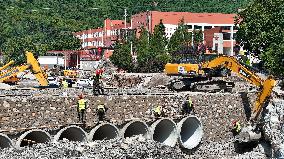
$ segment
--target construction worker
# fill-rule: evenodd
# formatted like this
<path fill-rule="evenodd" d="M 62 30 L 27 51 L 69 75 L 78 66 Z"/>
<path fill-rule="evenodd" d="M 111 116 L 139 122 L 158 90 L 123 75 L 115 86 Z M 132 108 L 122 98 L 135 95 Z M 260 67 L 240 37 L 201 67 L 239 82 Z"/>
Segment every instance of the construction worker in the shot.
<path fill-rule="evenodd" d="M 105 115 L 106 112 L 108 108 L 106 108 L 104 104 L 98 100 L 97 112 L 98 118 L 99 116 L 99 121 L 102 121 L 104 119 Z"/>
<path fill-rule="evenodd" d="M 182 104 L 182 114 L 190 114 L 192 111 L 194 115 L 195 111 L 194 113 L 194 108 L 193 103 L 191 97 L 187 97 L 187 100 L 183 102 L 185 103 Z"/>
<path fill-rule="evenodd" d="M 102 70 L 101 69 L 97 69 L 95 74 L 93 83 L 94 91 L 93 93 L 95 94 L 93 95 L 104 94 L 101 81 Z"/>
<path fill-rule="evenodd" d="M 242 128 L 241 129 L 241 125 L 239 121 L 238 120 L 234 120 L 233 123 L 233 130 L 232 131 L 234 135 L 235 135 L 239 134 Z"/>
<path fill-rule="evenodd" d="M 82 93 L 80 96 L 79 94 L 79 99 L 77 105 L 77 109 L 79 121 L 82 123 L 85 123 L 84 118 L 86 116 L 84 116 L 86 108 L 87 108 L 87 104 L 84 98 L 83 97 Z"/>
<path fill-rule="evenodd" d="M 64 78 L 62 81 L 62 87 L 64 88 L 68 88 L 68 83 Z"/>
<path fill-rule="evenodd" d="M 164 115 L 163 111 L 162 106 L 159 105 L 155 108 L 154 108 L 153 112 L 154 110 L 154 116 L 157 118 L 163 116 L 164 116 Z"/>

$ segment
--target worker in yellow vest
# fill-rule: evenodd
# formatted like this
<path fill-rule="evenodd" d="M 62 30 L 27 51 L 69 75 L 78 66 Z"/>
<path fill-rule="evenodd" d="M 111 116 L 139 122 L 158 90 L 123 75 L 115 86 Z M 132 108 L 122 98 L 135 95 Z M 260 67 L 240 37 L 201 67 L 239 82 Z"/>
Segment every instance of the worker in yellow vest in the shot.
<path fill-rule="evenodd" d="M 79 98 L 77 106 L 78 117 L 80 122 L 83 123 L 85 123 L 84 118 L 85 120 L 85 111 L 87 107 L 87 104 L 85 99 L 84 99 L 82 94 L 78 96 L 80 97 Z"/>
<path fill-rule="evenodd" d="M 187 100 L 183 102 L 185 103 L 182 104 L 182 114 L 191 114 L 191 113 L 195 114 L 194 109 L 193 103 L 191 97 L 187 97 Z"/>
<path fill-rule="evenodd" d="M 164 116 L 164 114 L 163 109 L 161 105 L 158 105 L 158 106 L 154 108 L 154 116 L 157 118 Z"/>
<path fill-rule="evenodd" d="M 242 128 L 240 122 L 238 120 L 234 120 L 233 123 L 233 130 L 232 130 L 234 135 L 236 135 L 240 133 Z"/>
<path fill-rule="evenodd" d="M 68 82 L 64 79 L 63 78 L 62 83 L 63 88 L 68 88 Z"/>
<path fill-rule="evenodd" d="M 108 109 L 102 102 L 98 100 L 97 102 L 98 102 L 97 110 L 97 114 L 99 119 L 99 121 L 103 121 L 107 110 Z"/>

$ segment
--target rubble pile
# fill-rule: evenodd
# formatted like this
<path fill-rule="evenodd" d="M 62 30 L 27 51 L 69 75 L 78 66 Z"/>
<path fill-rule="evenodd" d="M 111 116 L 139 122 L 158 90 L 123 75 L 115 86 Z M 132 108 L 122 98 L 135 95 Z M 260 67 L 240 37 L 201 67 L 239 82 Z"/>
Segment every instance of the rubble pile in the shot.
<path fill-rule="evenodd" d="M 150 87 L 155 87 L 163 85 L 167 85 L 169 82 L 171 78 L 170 77 L 166 75 L 161 73 L 162 74 L 158 74 L 152 77 L 146 85 L 146 86 L 152 88 Z"/>
<path fill-rule="evenodd" d="M 265 122 L 264 128 L 266 139 L 270 141 L 273 149 L 276 155 L 280 157 L 284 157 L 284 129 L 283 125 L 284 121 L 284 100 L 280 99 L 274 99 L 272 103 L 269 104 L 266 108 L 264 119 L 264 124 Z"/>
<path fill-rule="evenodd" d="M 87 159 L 91 158 L 100 159 L 110 158 L 119 159 L 138 159 L 142 158 L 161 159 L 167 159 L 171 158 L 176 159 L 188 158 L 187 154 L 182 153 L 180 149 L 175 148 L 163 145 L 152 140 L 147 140 L 140 136 L 134 136 L 134 137 L 123 139 L 125 140 L 116 139 L 112 140 L 98 141 L 90 143 L 84 143 L 72 142 L 64 139 L 57 143 L 37 144 L 30 147 L 25 147 L 18 150 L 10 148 L 11 149 L 5 149 L 0 152 L 0 159 L 8 159 L 15 158 L 19 159 L 30 158 L 78 158 Z"/>
<path fill-rule="evenodd" d="M 107 82 L 106 81 L 107 85 L 114 87 L 135 87 L 142 82 L 142 77 L 134 75 L 125 75 L 119 74 L 115 74 L 114 73 L 113 78 L 110 78 Z"/>
<path fill-rule="evenodd" d="M 251 150 L 247 149 L 247 152 L 238 150 L 238 146 L 236 146 L 236 144 L 230 141 L 225 141 L 223 140 L 218 142 L 206 141 L 202 143 L 198 149 L 194 150 L 189 150 L 191 151 L 190 153 L 192 158 L 238 158 L 257 159 L 263 159 L 267 158 L 266 154 L 260 150 L 259 146 L 249 149 Z"/>

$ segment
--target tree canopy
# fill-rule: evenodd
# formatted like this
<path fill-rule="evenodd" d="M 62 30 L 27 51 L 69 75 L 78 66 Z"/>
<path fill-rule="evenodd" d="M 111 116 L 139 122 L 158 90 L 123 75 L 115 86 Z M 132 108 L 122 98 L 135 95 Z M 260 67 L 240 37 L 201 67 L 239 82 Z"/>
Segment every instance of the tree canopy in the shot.
<path fill-rule="evenodd" d="M 77 31 L 100 27 L 103 27 L 103 20 L 107 18 L 116 19 L 123 19 L 124 11 L 125 7 L 127 10 L 127 14 L 130 15 L 148 10 L 171 11 L 207 12 L 215 12 L 232 13 L 237 12 L 237 9 L 245 5 L 248 0 L 236 0 L 231 3 L 226 1 L 214 0 L 192 0 L 189 6 L 187 1 L 159 0 L 152 1 L 152 0 L 96 0 L 14 0 L 0 0 L 0 52 L 6 54 L 9 60 L 21 57 L 23 50 L 28 50 L 33 51 L 40 55 L 44 54 L 48 50 L 59 50 L 80 49 L 80 42 L 78 39 L 74 38 L 72 33 Z M 128 21 L 130 21 L 130 16 L 127 17 Z"/>
<path fill-rule="evenodd" d="M 247 6 L 244 10 L 239 13 L 239 17 L 235 23 L 239 23 L 239 26 L 237 34 L 237 41 L 246 49 L 255 54 L 260 56 L 261 60 L 264 62 L 264 66 L 272 73 L 276 75 L 283 75 L 284 73 L 284 18 L 284 0 L 273 0 L 265 1 L 259 0 L 255 0 Z"/>
<path fill-rule="evenodd" d="M 132 60 L 131 49 L 130 42 L 128 41 L 123 42 L 125 43 L 116 43 L 114 52 L 113 53 L 110 57 L 111 62 L 115 65 L 120 69 L 126 70 L 130 72 L 132 72 L 134 68 L 134 65 Z"/>

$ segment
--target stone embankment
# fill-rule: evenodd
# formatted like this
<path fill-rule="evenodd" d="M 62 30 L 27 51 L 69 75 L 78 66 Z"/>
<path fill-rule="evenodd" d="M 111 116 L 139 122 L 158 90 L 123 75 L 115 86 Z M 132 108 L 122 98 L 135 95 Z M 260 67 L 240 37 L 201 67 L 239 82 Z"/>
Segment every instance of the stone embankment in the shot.
<path fill-rule="evenodd" d="M 251 108 L 246 103 L 252 98 L 247 98 L 247 96 L 254 96 L 251 94 L 240 94 L 218 93 L 213 94 L 197 93 L 193 93 L 189 94 L 185 94 L 164 96 L 112 96 L 100 97 L 86 96 L 88 103 L 87 114 L 87 125 L 92 126 L 97 125 L 96 108 L 99 102 L 104 102 L 109 109 L 107 115 L 111 123 L 118 125 L 122 124 L 126 121 L 137 118 L 147 121 L 154 121 L 151 113 L 153 108 L 159 104 L 163 106 L 165 111 L 166 116 L 173 118 L 180 118 L 181 106 L 186 97 L 187 96 L 191 96 L 195 107 L 196 116 L 199 117 L 204 127 L 204 136 L 203 140 L 217 141 L 229 139 L 230 133 L 230 125 L 233 120 L 238 119 L 245 124 L 247 114 L 245 113 L 244 108 L 248 110 Z M 39 96 L 37 97 L 19 97 L 1 98 L 0 101 L 0 120 L 1 129 L 4 130 L 45 126 L 52 125 L 65 125 L 78 123 L 76 107 L 77 96 L 69 97 Z"/>

